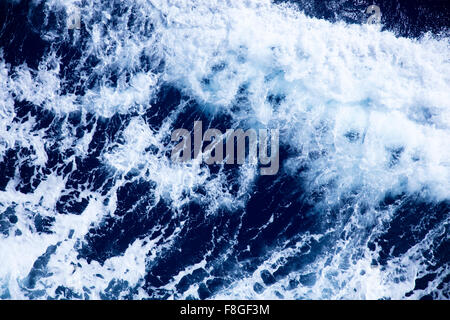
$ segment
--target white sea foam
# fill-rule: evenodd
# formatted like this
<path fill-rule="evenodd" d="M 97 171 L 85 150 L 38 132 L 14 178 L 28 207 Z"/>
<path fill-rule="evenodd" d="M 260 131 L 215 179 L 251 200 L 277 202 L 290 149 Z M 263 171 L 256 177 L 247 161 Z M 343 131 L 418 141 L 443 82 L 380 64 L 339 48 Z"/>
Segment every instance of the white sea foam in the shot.
<path fill-rule="evenodd" d="M 258 126 L 280 127 L 285 134 L 281 142 L 297 152 L 296 156 L 286 160 L 281 169 L 285 173 L 295 175 L 299 166 L 308 163 L 309 170 L 298 179 L 308 191 L 327 185 L 323 210 L 337 204 L 352 191 L 358 191 L 358 203 L 368 203 L 369 213 L 363 216 L 356 209 L 352 218 L 342 228 L 352 233 L 352 238 L 338 243 L 335 252 L 326 254 L 305 270 L 293 273 L 258 295 L 253 289 L 254 282 L 261 282 L 259 272 L 280 259 L 296 255 L 304 241 L 321 235 L 305 235 L 296 248 L 277 251 L 250 276 L 239 280 L 215 296 L 219 298 L 277 298 L 280 291 L 285 298 L 401 298 L 414 287 L 414 280 L 425 272 L 420 252 L 426 249 L 434 235 L 442 231 L 439 225 L 423 240 L 384 269 L 372 266 L 370 261 L 378 254 L 365 248 L 360 258 L 343 263 L 365 244 L 364 229 L 369 226 L 375 232 L 392 217 L 392 210 L 378 211 L 374 209 L 388 191 L 394 194 L 419 192 L 430 201 L 450 200 L 450 47 L 448 38 L 437 40 L 429 36 L 419 40 L 399 38 L 374 26 L 334 23 L 307 17 L 293 7 L 272 4 L 269 0 L 238 1 L 200 0 L 141 0 L 124 3 L 125 14 L 112 25 L 110 5 L 94 0 L 80 9 L 88 34 L 86 49 L 75 71 L 79 73 L 81 86 L 92 77 L 99 77 L 80 97 L 60 92 L 65 80 L 59 77 L 60 61 L 54 52 L 43 57 L 38 71 L 24 65 L 12 69 L 0 59 L 0 155 L 17 143 L 36 148 L 33 164 L 44 165 L 47 159 L 42 132 L 32 133 L 33 119 L 21 124 L 11 122 L 14 112 L 12 95 L 62 114 L 79 109 L 107 117 L 132 110 L 144 111 L 161 83 L 168 83 L 191 95 L 210 112 L 230 112 L 236 121 L 245 120 Z M 25 298 L 20 285 L 36 260 L 51 245 L 59 244 L 48 264 L 49 275 L 36 286 L 51 295 L 59 284 L 81 293 L 88 284 L 91 298 L 99 298 L 113 279 L 127 280 L 129 287 L 142 286 L 146 264 L 161 248 L 156 245 L 158 239 L 133 241 L 122 256 L 112 257 L 102 265 L 77 258 L 76 243 L 84 238 L 92 224 L 98 224 L 115 210 L 115 193 L 122 179 L 110 190 L 110 205 L 104 205 L 100 194 L 82 194 L 90 198 L 89 205 L 80 216 L 57 215 L 55 203 L 64 187 L 64 178 L 53 174 L 28 196 L 14 190 L 17 176 L 0 195 L 1 211 L 15 202 L 23 235 L 0 238 L 0 278 L 0 288 L 7 286 L 13 298 Z M 206 198 L 212 215 L 219 206 L 242 207 L 257 171 L 250 167 L 241 167 L 241 194 L 236 198 L 227 190 L 224 174 L 212 179 L 207 169 L 194 160 L 186 164 L 173 164 L 164 155 L 163 138 L 168 135 L 172 119 L 168 117 L 159 132 L 153 132 L 143 120 L 135 118 L 123 132 L 124 143 L 109 149 L 101 158 L 118 176 L 138 167 L 142 178 L 156 182 L 155 197 L 167 199 L 177 209 L 195 197 L 194 188 L 203 184 L 207 190 Z M 29 210 L 56 217 L 51 234 L 40 234 L 30 231 Z M 87 153 L 92 133 L 78 140 L 65 130 L 61 144 L 67 148 L 73 145 L 78 155 Z M 314 271 L 316 280 L 313 285 L 287 290 L 288 281 Z M 164 60 L 164 70 L 160 73 L 139 70 L 141 55 L 151 58 L 155 65 Z M 47 10 L 78 5 L 77 1 L 51 1 L 47 2 Z M 110 70 L 120 75 L 131 74 L 129 81 L 119 77 L 117 85 L 112 85 L 106 75 Z M 100 60 L 90 75 L 82 69 L 92 55 Z M 249 102 L 235 109 L 236 97 L 244 87 Z M 165 288 L 170 290 L 183 275 L 199 265 L 195 265 L 179 273 Z M 195 283 L 182 297 L 197 296 Z M 281 97 L 279 104 L 270 104 L 270 95 Z M 151 145 L 160 150 L 156 155 L 145 151 Z M 448 274 L 449 269 L 439 270 L 438 280 Z M 127 28 L 134 11 L 134 29 Z M 146 293 L 140 288 L 137 298 L 147 297 Z M 74 230 L 73 239 L 68 238 L 69 230 Z M 437 285 L 434 281 L 426 291 Z M 168 246 L 173 238 L 163 242 Z M 396 264 L 405 268 L 397 271 Z M 150 33 L 149 20 L 153 25 Z"/>

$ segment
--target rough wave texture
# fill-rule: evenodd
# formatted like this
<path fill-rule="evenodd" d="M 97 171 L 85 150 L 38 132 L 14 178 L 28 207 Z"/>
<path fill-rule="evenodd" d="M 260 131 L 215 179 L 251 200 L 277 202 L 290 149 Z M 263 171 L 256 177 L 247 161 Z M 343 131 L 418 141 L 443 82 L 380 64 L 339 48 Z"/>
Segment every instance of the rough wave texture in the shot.
<path fill-rule="evenodd" d="M 449 229 L 450 195 L 450 53 L 448 5 L 422 7 L 420 2 L 381 1 L 382 25 L 365 25 L 367 1 L 320 1 L 272 2 L 268 0 L 180 0 L 90 1 L 52 0 L 1 1 L 0 41 L 0 297 L 4 299 L 213 299 L 217 298 L 334 299 L 450 299 Z M 274 176 L 260 176 L 256 165 L 206 165 L 197 159 L 184 163 L 170 162 L 172 129 L 184 127 L 191 130 L 194 120 L 202 120 L 206 128 L 278 128 L 280 132 L 280 172 Z M 67 30 L 67 11 L 75 6 L 81 9 L 81 30 Z"/>

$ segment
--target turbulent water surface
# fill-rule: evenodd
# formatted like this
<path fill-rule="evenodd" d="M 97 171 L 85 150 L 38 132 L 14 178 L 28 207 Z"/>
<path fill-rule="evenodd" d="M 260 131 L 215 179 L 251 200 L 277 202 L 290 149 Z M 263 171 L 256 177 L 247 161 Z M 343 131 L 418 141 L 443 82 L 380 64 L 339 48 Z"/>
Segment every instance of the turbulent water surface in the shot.
<path fill-rule="evenodd" d="M 381 9 L 381 24 L 367 25 L 365 10 L 373 1 L 165 0 L 0 0 L 0 297 L 4 299 L 237 299 L 450 299 L 450 64 L 449 5 L 444 1 L 377 1 Z M 278 129 L 280 133 L 280 170 L 276 175 L 262 176 L 257 165 L 209 165 L 197 160 L 180 163 L 171 162 L 171 132 L 177 128 L 191 129 L 197 119 L 210 128 Z M 81 28 L 68 29 L 68 13 L 79 8 Z"/>

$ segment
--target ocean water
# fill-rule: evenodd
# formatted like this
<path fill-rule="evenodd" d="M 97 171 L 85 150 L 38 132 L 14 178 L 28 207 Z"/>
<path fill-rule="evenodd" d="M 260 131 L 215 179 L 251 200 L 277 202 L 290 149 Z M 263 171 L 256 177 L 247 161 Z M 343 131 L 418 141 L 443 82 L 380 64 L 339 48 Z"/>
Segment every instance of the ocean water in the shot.
<path fill-rule="evenodd" d="M 381 24 L 368 25 L 365 10 L 373 1 L 168 0 L 0 0 L 0 299 L 450 299 L 450 5 L 444 1 L 376 1 L 381 11 Z M 181 163 L 171 162 L 171 132 L 177 128 L 191 128 L 198 119 L 208 128 L 278 129 L 280 133 L 280 171 L 275 175 L 262 177 L 257 164 L 208 166 L 199 159 Z M 70 10 L 79 10 L 80 28 L 69 29 L 67 23 Z"/>

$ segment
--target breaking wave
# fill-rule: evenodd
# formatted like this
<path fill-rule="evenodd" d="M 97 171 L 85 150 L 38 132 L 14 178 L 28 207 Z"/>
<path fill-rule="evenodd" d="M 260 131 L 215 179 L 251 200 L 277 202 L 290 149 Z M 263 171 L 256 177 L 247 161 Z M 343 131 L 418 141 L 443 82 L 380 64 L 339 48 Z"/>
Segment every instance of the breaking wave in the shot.
<path fill-rule="evenodd" d="M 284 299 L 450 299 L 449 229 L 450 195 L 450 43 L 446 26 L 440 33 L 408 34 L 406 26 L 388 28 L 362 23 L 360 7 L 329 17 L 329 7 L 320 11 L 313 0 L 294 2 L 195 0 L 75 1 L 52 0 L 44 1 L 3 1 L 0 34 L 0 263 L 0 298 L 100 299 Z M 261 176 L 256 165 L 207 165 L 196 160 L 183 163 L 170 162 L 171 132 L 176 128 L 191 128 L 196 119 L 213 128 L 275 128 L 280 130 L 280 171 L 275 176 Z M 81 29 L 67 29 L 67 12 L 79 7 Z"/>

